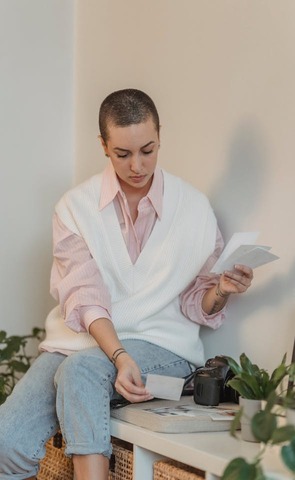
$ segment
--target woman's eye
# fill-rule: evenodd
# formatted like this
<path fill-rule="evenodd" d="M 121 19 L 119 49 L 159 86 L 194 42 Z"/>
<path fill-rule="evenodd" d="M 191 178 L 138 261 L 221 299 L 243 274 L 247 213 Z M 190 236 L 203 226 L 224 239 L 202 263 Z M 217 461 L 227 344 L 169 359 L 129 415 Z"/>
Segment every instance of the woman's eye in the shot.
<path fill-rule="evenodd" d="M 143 151 L 143 154 L 148 155 L 154 152 L 152 151 L 154 150 L 150 150 L 148 151 Z"/>
<path fill-rule="evenodd" d="M 120 154 L 122 155 L 117 154 L 117 158 L 127 158 L 128 154 L 128 153 L 124 154 Z"/>

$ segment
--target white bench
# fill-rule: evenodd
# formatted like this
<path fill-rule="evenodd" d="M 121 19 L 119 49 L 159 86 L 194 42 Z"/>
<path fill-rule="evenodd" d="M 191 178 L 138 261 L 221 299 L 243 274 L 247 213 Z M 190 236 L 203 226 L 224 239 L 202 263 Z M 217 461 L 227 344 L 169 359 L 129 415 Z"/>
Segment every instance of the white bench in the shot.
<path fill-rule="evenodd" d="M 260 448 L 259 444 L 236 440 L 230 436 L 229 432 L 209 432 L 182 434 L 167 434 L 154 432 L 113 418 L 111 420 L 111 435 L 117 438 L 133 444 L 133 480 L 153 480 L 153 463 L 162 458 L 170 458 L 205 471 L 207 480 L 217 480 L 222 474 L 225 467 L 232 458 L 239 457 L 244 457 L 250 461 L 258 452 Z M 279 457 L 279 448 L 273 447 L 272 451 L 265 456 L 264 467 L 266 472 L 277 472 L 286 475 L 280 478 L 293 478 L 283 467 Z"/>

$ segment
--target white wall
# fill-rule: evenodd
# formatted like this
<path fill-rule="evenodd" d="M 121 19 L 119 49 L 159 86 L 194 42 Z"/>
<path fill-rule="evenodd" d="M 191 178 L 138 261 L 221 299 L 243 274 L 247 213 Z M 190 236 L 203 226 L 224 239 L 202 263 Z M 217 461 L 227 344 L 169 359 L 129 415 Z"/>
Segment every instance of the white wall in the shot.
<path fill-rule="evenodd" d="M 295 10 L 294 0 L 183 0 L 77 0 L 76 23 L 74 27 L 75 0 L 0 0 L 1 102 L 1 249 L 1 310 L 0 327 L 12 332 L 25 333 L 32 325 L 41 325 L 52 303 L 48 291 L 51 260 L 51 216 L 55 202 L 73 181 L 79 182 L 102 168 L 106 162 L 97 141 L 97 112 L 102 99 L 113 90 L 130 86 L 143 89 L 152 96 L 158 106 L 162 122 L 161 165 L 190 181 L 209 196 L 226 240 L 236 231 L 260 229 L 260 243 L 271 245 L 281 260 L 257 269 L 252 289 L 245 295 L 231 301 L 228 322 L 217 332 L 203 331 L 207 356 L 219 353 L 228 353 L 236 356 L 244 350 L 256 361 L 272 367 L 292 344 L 294 337 L 295 300 L 294 205 L 294 158 Z M 75 114 L 75 136 L 72 128 Z"/>
<path fill-rule="evenodd" d="M 294 337 L 295 299 L 295 233 L 293 207 L 295 197 L 293 183 L 295 171 L 294 161 L 295 67 L 294 47 L 295 41 L 295 4 L 293 0 L 221 0 L 217 1 L 199 0 L 148 0 L 99 0 L 79 0 L 77 6 L 77 40 L 76 63 L 77 94 L 76 101 L 76 152 L 75 183 L 102 169 L 106 161 L 97 142 L 97 112 L 101 100 L 112 90 L 131 86 L 143 89 L 153 97 L 158 106 L 162 122 L 161 165 L 190 181 L 210 197 L 226 241 L 234 231 L 260 230 L 260 244 L 269 244 L 282 259 L 257 270 L 251 291 L 231 301 L 228 321 L 218 332 L 204 331 L 203 335 L 207 356 L 225 352 L 237 357 L 243 350 L 256 361 L 270 368 L 275 365 L 286 350 L 290 353 Z"/>
<path fill-rule="evenodd" d="M 73 61 L 74 4 L 71 0 L 0 0 L 0 69 L 0 127 L 1 134 L 0 151 L 1 173 L 0 188 L 1 230 L 0 240 L 1 252 L 1 305 L 0 328 L 12 333 L 27 334 L 33 326 L 43 326 L 45 317 L 52 303 L 49 294 L 49 278 L 51 263 L 51 218 L 54 205 L 64 190 L 71 186 L 73 170 Z"/>

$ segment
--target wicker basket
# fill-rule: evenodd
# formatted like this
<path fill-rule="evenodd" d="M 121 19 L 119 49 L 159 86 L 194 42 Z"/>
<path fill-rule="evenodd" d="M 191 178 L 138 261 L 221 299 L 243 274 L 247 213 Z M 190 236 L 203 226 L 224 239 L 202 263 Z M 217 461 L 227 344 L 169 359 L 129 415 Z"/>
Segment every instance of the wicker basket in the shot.
<path fill-rule="evenodd" d="M 46 443 L 46 454 L 40 465 L 40 469 L 38 475 L 38 480 L 73 480 L 73 464 L 72 459 L 64 454 L 65 444 L 61 434 L 58 433 Z M 133 453 L 131 444 L 112 438 L 113 452 L 110 461 L 110 467 L 109 480 L 132 480 L 133 470 Z"/>
<path fill-rule="evenodd" d="M 62 436 L 59 432 L 47 442 L 46 447 L 46 455 L 40 463 L 40 469 L 38 473 L 38 480 L 73 480 L 73 466 L 72 459 L 64 455 L 65 445 Z"/>
<path fill-rule="evenodd" d="M 171 460 L 165 461 L 158 461 L 154 463 L 154 474 L 153 479 L 156 480 L 200 480 L 205 478 L 205 472 L 178 462 Z"/>
<path fill-rule="evenodd" d="M 113 438 L 112 441 L 113 448 L 113 452 L 110 463 L 110 474 L 113 475 L 109 480 L 133 480 L 133 447 L 130 443 Z"/>

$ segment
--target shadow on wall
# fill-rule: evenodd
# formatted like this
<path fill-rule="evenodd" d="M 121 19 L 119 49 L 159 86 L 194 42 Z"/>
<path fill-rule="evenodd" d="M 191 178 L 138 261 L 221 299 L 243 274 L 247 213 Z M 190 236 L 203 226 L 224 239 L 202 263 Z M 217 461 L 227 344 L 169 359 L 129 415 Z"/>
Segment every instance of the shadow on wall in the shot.
<path fill-rule="evenodd" d="M 218 185 L 214 187 L 209 197 L 217 218 L 219 225 L 226 243 L 234 232 L 243 230 L 244 221 L 246 217 L 254 211 L 260 199 L 263 189 L 263 185 L 266 181 L 267 154 L 263 137 L 258 124 L 254 120 L 248 119 L 239 125 L 234 135 L 229 151 L 228 166 L 222 177 L 218 179 Z"/>
<path fill-rule="evenodd" d="M 245 219 L 254 212 L 261 201 L 267 177 L 267 150 L 258 123 L 249 119 L 240 125 L 235 134 L 229 152 L 228 166 L 222 177 L 218 181 L 218 185 L 213 190 L 209 198 L 216 215 L 219 225 L 226 243 L 234 232 L 245 230 Z M 218 332 L 205 328 L 201 329 L 201 336 L 204 343 L 206 357 L 222 353 L 237 356 L 244 350 L 251 351 L 255 346 L 248 337 L 249 346 L 245 345 L 245 339 L 243 335 L 243 324 L 252 313 L 258 311 L 263 307 L 279 309 L 279 305 L 283 303 L 295 288 L 295 261 L 287 274 L 271 278 L 267 283 L 262 286 L 249 291 L 245 297 L 232 298 L 230 304 L 229 319 Z M 257 332 L 253 333 L 257 337 Z"/>

